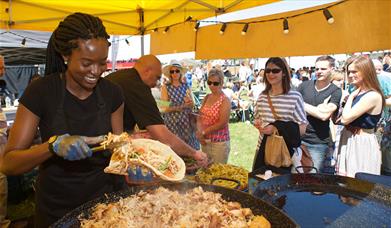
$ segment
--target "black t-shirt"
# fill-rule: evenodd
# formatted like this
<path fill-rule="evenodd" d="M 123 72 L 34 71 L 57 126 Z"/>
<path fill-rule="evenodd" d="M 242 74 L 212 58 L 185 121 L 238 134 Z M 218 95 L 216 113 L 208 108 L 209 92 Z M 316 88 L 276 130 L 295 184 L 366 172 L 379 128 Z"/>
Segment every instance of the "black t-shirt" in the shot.
<path fill-rule="evenodd" d="M 54 135 L 53 130 L 49 128 L 54 118 L 59 101 L 62 95 L 61 80 L 57 75 L 51 75 L 39 79 L 32 82 L 27 88 L 20 100 L 20 103 L 40 118 L 39 126 L 42 139 L 44 141 L 48 140 L 48 138 Z M 69 134 L 73 135 L 96 136 L 96 126 L 91 126 L 91 124 L 82 121 L 82 119 L 86 112 L 94 112 L 98 110 L 97 101 L 97 95 L 95 90 L 90 96 L 84 100 L 79 99 L 66 90 L 64 101 L 64 109 L 65 115 L 75 120 L 81 120 L 75 127 L 69 130 Z M 105 79 L 101 78 L 98 83 L 99 85 L 102 97 L 106 105 L 112 113 L 123 103 L 123 97 L 121 89 L 116 85 Z"/>
<path fill-rule="evenodd" d="M 331 96 L 329 103 L 334 103 L 338 108 L 342 94 L 341 89 L 332 83 L 325 89 L 320 91 L 316 91 L 315 85 L 316 81 L 310 80 L 309 81 L 305 81 L 299 85 L 298 90 L 301 94 L 305 103 L 316 106 L 324 102 L 327 97 Z M 305 134 L 302 138 L 302 140 L 308 143 L 315 144 L 324 144 L 330 142 L 330 135 L 329 120 L 323 121 L 322 120 L 307 114 L 307 118 L 309 122 Z"/>
<path fill-rule="evenodd" d="M 135 125 L 137 124 L 140 129 L 145 129 L 147 126 L 164 124 L 164 121 L 161 116 L 155 100 L 152 95 L 151 89 L 142 81 L 139 74 L 136 69 L 132 68 L 132 69 L 121 70 L 113 73 L 107 76 L 106 78 L 111 81 L 117 84 L 122 88 L 124 95 L 125 100 L 124 121 L 124 130 L 129 131 L 133 131 Z"/>
<path fill-rule="evenodd" d="M 122 91 L 118 86 L 105 79 L 100 79 L 92 94 L 84 100 L 80 100 L 65 89 L 65 83 L 58 74 L 44 77 L 32 82 L 27 88 L 19 102 L 40 118 L 39 127 L 44 142 L 51 136 L 67 133 L 74 135 L 95 136 L 109 133 L 111 130 L 111 114 L 120 107 L 123 102 Z M 73 209 L 88 201 L 110 192 L 117 191 L 124 187 L 124 177 L 104 173 L 103 169 L 109 164 L 111 154 L 105 151 L 94 154 L 88 158 L 76 161 L 68 161 L 58 156 L 53 156 L 40 164 L 36 187 L 36 211 L 35 222 L 37 227 L 47 227 Z"/>

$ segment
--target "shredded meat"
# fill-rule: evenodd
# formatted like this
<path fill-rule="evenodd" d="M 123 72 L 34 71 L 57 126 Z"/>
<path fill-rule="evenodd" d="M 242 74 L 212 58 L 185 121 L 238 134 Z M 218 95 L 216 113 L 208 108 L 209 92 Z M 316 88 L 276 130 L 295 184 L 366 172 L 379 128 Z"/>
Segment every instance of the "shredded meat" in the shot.
<path fill-rule="evenodd" d="M 135 195 L 121 199 L 117 202 L 106 204 L 99 204 L 95 206 L 91 215 L 88 219 L 81 219 L 81 227 L 163 227 L 214 227 L 250 227 L 252 220 L 259 216 L 254 216 L 250 208 L 242 208 L 240 204 L 236 202 L 228 202 L 221 198 L 221 194 L 212 192 L 204 191 L 201 187 L 195 188 L 183 194 L 161 187 L 153 191 L 149 192 L 142 191 Z"/>
<path fill-rule="evenodd" d="M 127 142 L 113 149 L 113 154 L 109 166 L 105 168 L 105 172 L 110 173 L 116 174 L 127 175 L 128 168 L 135 164 L 138 165 L 136 161 L 142 161 L 150 165 L 165 175 L 170 176 L 174 176 L 180 169 L 178 164 L 170 157 L 163 157 L 160 151 L 151 148 L 139 146 L 135 146 L 132 142 L 128 134 L 125 132 L 120 135 L 116 135 L 109 133 L 105 141 L 100 144 L 106 146 L 112 143 L 123 142 Z"/>

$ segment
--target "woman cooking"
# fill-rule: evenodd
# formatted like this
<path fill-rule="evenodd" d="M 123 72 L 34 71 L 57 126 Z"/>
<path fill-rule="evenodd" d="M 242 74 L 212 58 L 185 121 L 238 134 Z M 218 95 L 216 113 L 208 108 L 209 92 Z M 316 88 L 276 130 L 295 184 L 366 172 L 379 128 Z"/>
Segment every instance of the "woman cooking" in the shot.
<path fill-rule="evenodd" d="M 109 131 L 119 135 L 123 129 L 123 98 L 120 88 L 99 76 L 106 70 L 106 62 L 110 43 L 106 41 L 109 37 L 100 19 L 91 15 L 80 13 L 75 13 L 68 16 L 61 22 L 53 33 L 48 44 L 46 60 L 46 76 L 31 83 L 22 96 L 4 155 L 0 164 L 0 171 L 8 175 L 18 175 L 29 171 L 39 165 L 39 172 L 36 187 L 36 227 L 47 227 L 71 210 L 92 199 L 96 198 L 104 193 L 119 190 L 124 186 L 123 178 L 103 173 L 103 169 L 108 165 L 110 158 L 110 153 L 102 152 L 93 154 L 81 135 L 86 136 L 106 135 Z M 38 127 L 40 130 L 43 143 L 30 148 Z"/>

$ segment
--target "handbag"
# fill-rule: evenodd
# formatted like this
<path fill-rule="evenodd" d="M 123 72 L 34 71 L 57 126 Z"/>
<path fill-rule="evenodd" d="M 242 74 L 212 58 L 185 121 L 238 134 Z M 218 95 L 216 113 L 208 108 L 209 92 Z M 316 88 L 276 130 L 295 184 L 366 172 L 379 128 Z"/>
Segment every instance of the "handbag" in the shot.
<path fill-rule="evenodd" d="M 267 137 L 265 147 L 265 163 L 266 165 L 270 165 L 278 168 L 282 166 L 283 167 L 287 167 L 291 166 L 292 163 L 289 151 L 283 137 L 278 134 L 278 130 L 277 130 L 273 132 L 273 134 Z"/>
<path fill-rule="evenodd" d="M 302 144 L 300 147 L 302 151 L 301 164 L 304 173 L 310 173 L 312 171 L 314 164 L 311 155 L 308 150 L 306 146 Z"/>
<path fill-rule="evenodd" d="M 265 147 L 265 164 L 274 166 L 278 168 L 282 166 L 284 167 L 288 167 L 292 165 L 292 162 L 290 154 L 287 146 L 283 137 L 279 135 L 278 130 L 275 130 L 272 134 L 267 137 Z M 269 95 L 267 95 L 268 101 L 270 107 L 275 120 L 278 120 L 279 118 L 277 115 L 273 106 Z"/>

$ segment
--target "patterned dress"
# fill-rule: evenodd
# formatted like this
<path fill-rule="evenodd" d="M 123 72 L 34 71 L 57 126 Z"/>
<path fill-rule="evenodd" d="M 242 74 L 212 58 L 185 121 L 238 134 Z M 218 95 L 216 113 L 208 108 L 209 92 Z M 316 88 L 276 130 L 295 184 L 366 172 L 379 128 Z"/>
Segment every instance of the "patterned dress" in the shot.
<path fill-rule="evenodd" d="M 171 112 L 163 113 L 163 118 L 168 129 L 176 135 L 183 140 L 194 149 L 199 150 L 200 146 L 199 142 L 196 137 L 194 125 L 191 122 L 191 108 L 187 108 L 182 111 L 178 112 Z M 167 85 L 168 96 L 170 101 L 170 107 L 175 106 L 183 105 L 185 101 L 184 101 L 187 94 L 188 88 L 186 84 L 182 84 L 178 87 L 176 87 L 170 84 L 171 85 Z"/>

